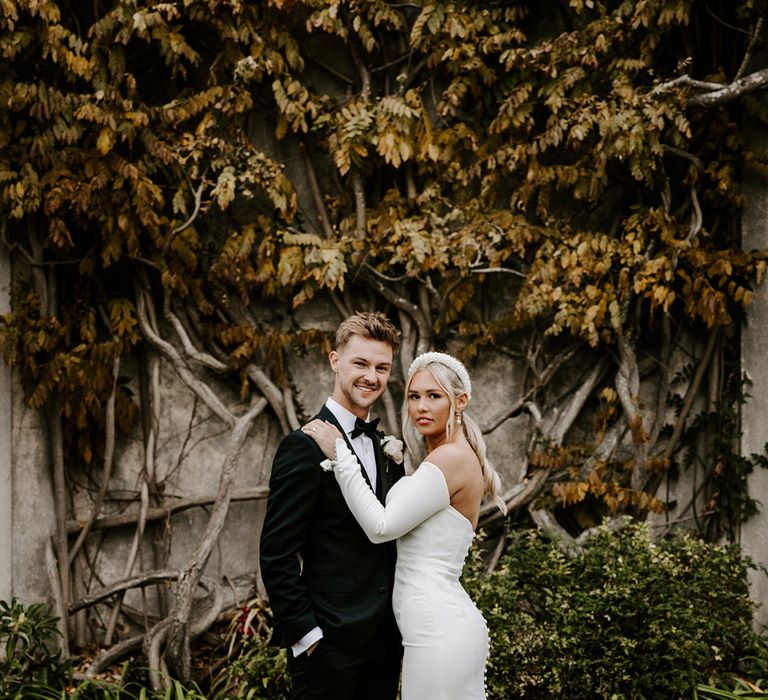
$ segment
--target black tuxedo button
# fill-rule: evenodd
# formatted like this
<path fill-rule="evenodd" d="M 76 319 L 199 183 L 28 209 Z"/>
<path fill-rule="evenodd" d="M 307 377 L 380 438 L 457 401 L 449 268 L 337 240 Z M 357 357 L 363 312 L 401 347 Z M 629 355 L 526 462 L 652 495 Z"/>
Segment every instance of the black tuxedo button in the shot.
<path fill-rule="evenodd" d="M 378 592 L 381 594 L 383 594 L 387 592 L 387 590 L 386 586 L 381 586 L 378 588 Z"/>

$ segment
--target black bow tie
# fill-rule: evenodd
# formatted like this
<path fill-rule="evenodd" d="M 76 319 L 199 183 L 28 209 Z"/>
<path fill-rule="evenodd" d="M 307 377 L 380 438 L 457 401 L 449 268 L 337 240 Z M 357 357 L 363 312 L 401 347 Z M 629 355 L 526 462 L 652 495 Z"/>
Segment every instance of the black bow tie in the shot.
<path fill-rule="evenodd" d="M 368 435 L 372 440 L 375 436 L 377 427 L 380 421 L 379 417 L 369 422 L 367 422 L 360 418 L 356 418 L 354 427 L 351 433 L 351 440 L 363 434 Z"/>

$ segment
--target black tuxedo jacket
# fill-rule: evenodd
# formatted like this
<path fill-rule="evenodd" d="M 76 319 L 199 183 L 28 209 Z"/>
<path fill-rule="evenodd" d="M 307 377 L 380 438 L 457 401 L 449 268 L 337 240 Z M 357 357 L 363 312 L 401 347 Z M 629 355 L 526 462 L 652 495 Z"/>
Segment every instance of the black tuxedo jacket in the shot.
<path fill-rule="evenodd" d="M 319 465 L 325 456 L 315 442 L 298 429 L 286 436 L 280 444 L 273 462 L 267 508 L 260 544 L 261 573 L 275 620 L 273 643 L 286 647 L 293 645 L 314 627 L 319 626 L 328 642 L 345 650 L 353 650 L 367 643 L 391 614 L 391 594 L 394 577 L 395 542 L 376 545 L 370 542 L 348 509 L 332 472 L 326 472 Z M 385 458 L 378 438 L 374 442 L 377 466 L 377 495 L 383 502 L 389 489 L 403 474 L 403 466 Z M 330 410 L 324 405 L 317 417 L 331 422 L 341 429 Z"/>

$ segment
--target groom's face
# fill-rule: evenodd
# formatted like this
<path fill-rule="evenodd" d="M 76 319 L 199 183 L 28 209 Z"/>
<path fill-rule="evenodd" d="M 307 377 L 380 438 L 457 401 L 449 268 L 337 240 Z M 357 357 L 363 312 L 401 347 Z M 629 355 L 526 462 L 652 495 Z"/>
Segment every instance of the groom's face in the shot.
<path fill-rule="evenodd" d="M 385 389 L 391 372 L 393 357 L 392 347 L 386 342 L 353 335 L 345 345 L 329 354 L 331 367 L 336 376 L 333 397 L 336 401 L 358 417 L 366 418 L 372 405 L 381 395 Z"/>

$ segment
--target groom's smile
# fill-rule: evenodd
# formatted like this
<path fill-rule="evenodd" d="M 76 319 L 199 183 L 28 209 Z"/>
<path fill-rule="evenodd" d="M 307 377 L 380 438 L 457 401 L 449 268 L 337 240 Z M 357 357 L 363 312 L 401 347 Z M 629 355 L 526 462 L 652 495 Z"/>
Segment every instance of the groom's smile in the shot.
<path fill-rule="evenodd" d="M 366 419 L 373 404 L 385 390 L 391 369 L 393 354 L 391 346 L 384 342 L 355 335 L 341 348 L 329 354 L 329 361 L 336 376 L 333 397 L 338 403 L 360 418 Z"/>

